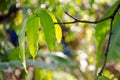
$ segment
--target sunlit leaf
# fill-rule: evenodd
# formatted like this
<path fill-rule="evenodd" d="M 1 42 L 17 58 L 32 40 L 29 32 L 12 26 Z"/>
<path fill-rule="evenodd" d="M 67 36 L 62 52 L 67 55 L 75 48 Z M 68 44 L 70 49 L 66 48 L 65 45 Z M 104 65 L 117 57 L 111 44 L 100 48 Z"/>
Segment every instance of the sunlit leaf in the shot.
<path fill-rule="evenodd" d="M 40 80 L 53 80 L 52 77 L 52 75 L 51 70 L 45 69 L 40 69 L 36 68 L 35 71 L 35 79 Z"/>
<path fill-rule="evenodd" d="M 45 44 L 45 37 L 43 32 L 42 29 L 39 33 L 39 44 L 42 46 L 46 45 Z"/>
<path fill-rule="evenodd" d="M 19 47 L 20 51 L 19 50 L 20 59 L 22 62 L 25 70 L 27 71 L 26 66 L 25 53 L 25 32 L 26 28 L 27 18 L 26 18 L 23 23 L 18 36 L 19 43 Z"/>
<path fill-rule="evenodd" d="M 62 31 L 61 27 L 57 24 L 55 26 L 56 38 L 58 43 L 60 43 L 62 39 Z"/>
<path fill-rule="evenodd" d="M 52 78 L 52 74 L 51 70 L 46 70 L 46 74 L 47 72 L 46 77 L 47 75 L 46 80 L 54 80 Z"/>
<path fill-rule="evenodd" d="M 55 29 L 56 39 L 58 43 L 60 43 L 62 39 L 62 30 L 60 26 L 61 25 L 55 24 Z M 49 13 L 53 21 L 53 22 L 57 22 L 56 18 L 55 17 L 52 13 Z"/>
<path fill-rule="evenodd" d="M 46 10 L 40 9 L 39 9 L 37 13 L 40 18 L 40 22 L 42 26 L 43 32 L 44 30 L 45 38 L 45 39 L 47 43 L 47 45 L 50 51 L 54 50 L 56 38 L 55 37 L 55 29 L 54 24 L 52 19 Z"/>
<path fill-rule="evenodd" d="M 28 46 L 31 54 L 33 58 L 33 60 L 36 56 L 38 48 L 39 34 L 39 30 L 40 24 L 39 19 L 36 15 L 32 15 L 30 16 L 29 17 L 27 23 L 27 28 L 26 35 L 27 33 Z"/>

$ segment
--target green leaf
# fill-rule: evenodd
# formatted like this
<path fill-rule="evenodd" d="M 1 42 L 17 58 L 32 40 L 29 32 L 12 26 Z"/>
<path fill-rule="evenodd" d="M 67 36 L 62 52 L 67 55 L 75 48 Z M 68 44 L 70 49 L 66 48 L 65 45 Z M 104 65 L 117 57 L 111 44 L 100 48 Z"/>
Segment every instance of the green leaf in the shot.
<path fill-rule="evenodd" d="M 42 69 L 36 68 L 35 71 L 35 80 L 53 80 L 52 75 L 52 74 L 51 70 L 47 69 Z"/>
<path fill-rule="evenodd" d="M 8 59 L 11 60 L 19 60 L 19 58 L 20 58 L 18 53 L 20 49 L 20 47 L 17 47 L 15 48 L 11 51 L 10 52 L 8 55 Z"/>
<path fill-rule="evenodd" d="M 40 25 L 39 19 L 36 15 L 32 15 L 30 16 L 29 17 L 27 23 L 27 28 L 26 35 L 27 33 L 28 46 L 31 54 L 33 58 L 33 60 L 36 56 L 38 48 L 39 35 L 39 31 Z"/>
<path fill-rule="evenodd" d="M 40 46 L 44 46 L 45 44 L 45 39 L 44 32 L 41 30 L 39 33 L 39 42 Z"/>
<path fill-rule="evenodd" d="M 96 28 L 96 31 L 95 35 L 96 39 L 97 47 L 100 47 L 101 45 L 101 43 L 105 37 L 108 33 L 110 28 L 110 20 L 110 19 L 103 22 L 97 24 L 95 30 Z M 118 0 L 112 7 L 111 6 L 109 10 L 108 8 L 108 11 L 104 14 L 103 18 L 105 18 L 111 15 L 116 8 L 119 2 Z M 115 18 L 116 18 L 116 17 L 115 16 Z"/>
<path fill-rule="evenodd" d="M 108 19 L 110 20 L 107 20 L 97 24 L 95 29 L 96 29 L 95 35 L 96 39 L 97 51 L 97 64 L 99 67 L 98 63 L 99 64 L 101 57 L 101 56 L 103 49 L 103 45 L 106 44 L 105 41 L 106 36 L 109 32 L 110 28 L 110 21 L 112 20 Z M 107 9 L 109 10 L 104 14 L 103 18 L 105 18 L 111 15 L 116 8 L 119 3 L 119 1 L 117 1 L 114 5 L 109 8 L 111 9 Z M 115 19 L 118 17 L 115 17 L 114 23 L 113 26 L 115 23 L 115 21 L 119 21 Z"/>
<path fill-rule="evenodd" d="M 42 26 L 43 32 L 44 30 L 45 38 L 45 39 L 47 43 L 47 45 L 50 51 L 54 50 L 56 40 L 55 33 L 55 29 L 54 24 L 52 19 L 46 10 L 42 9 L 39 9 L 37 12 L 37 13 L 40 18 L 40 22 Z"/>
<path fill-rule="evenodd" d="M 119 20 L 119 22 L 115 23 L 117 24 L 113 23 L 115 24 L 113 28 L 113 35 L 112 36 L 110 49 L 108 55 L 109 53 L 108 58 L 108 59 L 113 60 L 119 60 L 120 58 L 120 50 L 119 52 L 120 48 L 120 40 L 119 42 L 120 39 L 120 17 L 117 13 L 116 17 L 119 18 L 118 22 Z"/>
<path fill-rule="evenodd" d="M 56 39 L 58 43 L 60 43 L 62 39 L 62 30 L 59 24 L 55 24 L 55 29 Z M 57 20 L 53 14 L 51 13 L 48 14 L 51 16 L 51 17 L 53 21 L 53 22 L 57 22 Z"/>
<path fill-rule="evenodd" d="M 26 66 L 25 53 L 25 32 L 26 28 L 27 18 L 26 18 L 23 23 L 19 33 L 18 36 L 19 46 L 20 52 L 19 50 L 20 60 L 21 60 L 24 67 L 25 71 L 27 71 Z"/>

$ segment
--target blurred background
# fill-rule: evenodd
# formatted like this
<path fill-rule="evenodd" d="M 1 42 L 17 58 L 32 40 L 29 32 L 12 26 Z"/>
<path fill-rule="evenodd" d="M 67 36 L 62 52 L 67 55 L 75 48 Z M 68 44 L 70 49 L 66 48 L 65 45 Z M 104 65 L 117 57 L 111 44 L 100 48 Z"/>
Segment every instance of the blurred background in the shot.
<path fill-rule="evenodd" d="M 101 68 L 104 61 L 104 52 L 106 48 L 106 42 L 107 44 L 110 22 L 110 20 L 109 20 L 96 24 L 77 23 L 73 24 L 62 24 L 60 25 L 62 29 L 62 34 L 63 34 L 61 43 L 56 45 L 55 50 L 50 53 L 47 49 L 46 43 L 44 38 L 44 34 L 42 30 L 40 28 L 39 43 L 39 50 L 36 58 L 33 64 L 32 56 L 28 53 L 30 53 L 26 44 L 26 55 L 28 74 L 26 74 L 20 61 L 18 51 L 19 53 L 18 44 L 18 34 L 22 25 L 23 21 L 26 17 L 27 16 L 35 13 L 36 9 L 40 8 L 44 8 L 53 13 L 58 21 L 59 22 L 65 22 L 72 21 L 74 20 L 64 13 L 64 11 L 66 11 L 70 14 L 78 19 L 82 20 L 95 21 L 99 20 L 108 16 L 111 14 L 119 3 L 119 0 L 0 0 L 0 80 L 93 80 L 96 78 L 97 74 Z M 104 80 L 120 80 L 120 64 L 119 60 L 120 56 L 120 41 L 119 43 L 120 35 L 119 37 L 120 29 L 120 14 L 118 13 L 116 14 L 113 26 L 113 34 L 112 36 L 110 49 L 108 57 L 108 61 L 102 76 L 101 78 Z"/>

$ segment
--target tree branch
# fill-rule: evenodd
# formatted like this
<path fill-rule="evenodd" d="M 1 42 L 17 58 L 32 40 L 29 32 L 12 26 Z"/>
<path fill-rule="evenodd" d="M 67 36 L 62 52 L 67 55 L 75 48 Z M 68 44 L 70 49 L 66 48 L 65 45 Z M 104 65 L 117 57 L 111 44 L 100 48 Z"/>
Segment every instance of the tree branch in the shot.
<path fill-rule="evenodd" d="M 65 14 L 72 18 L 72 19 L 77 20 L 78 20 L 78 19 L 69 14 L 66 10 L 65 13 Z"/>
<path fill-rule="evenodd" d="M 111 21 L 110 26 L 110 30 L 109 34 L 108 41 L 105 53 L 104 57 L 105 55 L 105 60 L 103 65 L 99 73 L 98 72 L 98 76 L 101 76 L 106 65 L 108 53 L 109 52 L 110 42 L 112 35 L 112 29 L 114 18 L 116 14 L 120 7 L 120 2 L 119 4 L 115 10 L 114 10 L 113 14 L 110 15 Z"/>
<path fill-rule="evenodd" d="M 77 19 L 71 15 L 67 12 L 64 13 L 66 14 L 74 20 L 75 21 L 67 22 L 56 22 L 53 24 L 68 24 L 81 23 L 85 23 L 96 24 L 102 22 L 106 20 L 111 19 L 110 28 L 109 37 L 108 38 L 108 42 L 106 48 L 105 55 L 104 53 L 105 59 L 103 65 L 99 73 L 98 74 L 97 79 L 101 76 L 106 65 L 107 61 L 108 54 L 110 45 L 110 41 L 112 36 L 112 29 L 114 18 L 120 7 L 120 2 L 117 7 L 110 16 L 107 17 L 98 21 L 89 21 L 81 20 Z"/>
<path fill-rule="evenodd" d="M 98 21 L 90 21 L 80 20 L 74 17 L 67 12 L 65 10 L 65 14 L 66 14 L 73 19 L 74 19 L 74 21 L 68 22 L 56 22 L 53 24 L 68 24 L 81 23 L 85 23 L 96 24 L 104 21 L 110 18 L 111 16 L 111 15 L 105 18 Z"/>

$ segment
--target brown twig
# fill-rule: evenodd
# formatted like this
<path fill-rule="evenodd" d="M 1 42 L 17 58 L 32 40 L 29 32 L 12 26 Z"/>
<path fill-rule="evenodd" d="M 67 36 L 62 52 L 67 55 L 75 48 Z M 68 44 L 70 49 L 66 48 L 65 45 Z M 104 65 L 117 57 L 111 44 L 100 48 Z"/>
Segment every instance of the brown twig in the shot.
<path fill-rule="evenodd" d="M 105 56 L 104 54 L 105 58 L 104 63 L 99 73 L 98 74 L 97 79 L 101 76 L 106 65 L 108 53 L 109 52 L 110 42 L 112 35 L 112 27 L 114 19 L 114 18 L 120 7 L 120 2 L 119 5 L 117 7 L 110 16 L 107 17 L 98 21 L 90 21 L 80 20 L 74 17 L 67 12 L 64 13 L 66 14 L 74 20 L 75 21 L 67 22 L 56 22 L 53 24 L 68 24 L 81 23 L 85 23 L 96 24 L 102 22 L 106 20 L 111 19 L 110 28 L 109 37 L 108 38 L 108 42 L 106 47 Z"/>
<path fill-rule="evenodd" d="M 114 11 L 113 14 L 110 15 L 111 21 L 110 26 L 110 30 L 109 34 L 108 41 L 105 53 L 105 60 L 103 65 L 99 73 L 98 72 L 98 76 L 101 76 L 106 64 L 107 60 L 108 52 L 109 52 L 110 42 L 112 35 L 112 27 L 114 19 L 115 16 L 117 12 L 120 7 L 120 3 Z"/>
<path fill-rule="evenodd" d="M 110 18 L 110 16 L 107 17 L 98 21 L 90 21 L 80 20 L 74 17 L 67 12 L 64 13 L 66 14 L 73 19 L 74 19 L 74 21 L 68 22 L 56 22 L 53 24 L 68 24 L 81 23 L 85 23 L 96 24 L 104 21 Z"/>
<path fill-rule="evenodd" d="M 85 23 L 96 24 L 104 21 L 110 18 L 110 16 L 107 17 L 98 21 L 88 21 L 76 19 L 74 21 L 68 22 L 56 22 L 53 24 L 68 24 L 81 23 Z"/>
<path fill-rule="evenodd" d="M 72 19 L 77 20 L 78 20 L 78 19 L 69 14 L 66 10 L 65 13 L 65 14 L 72 18 Z"/>

